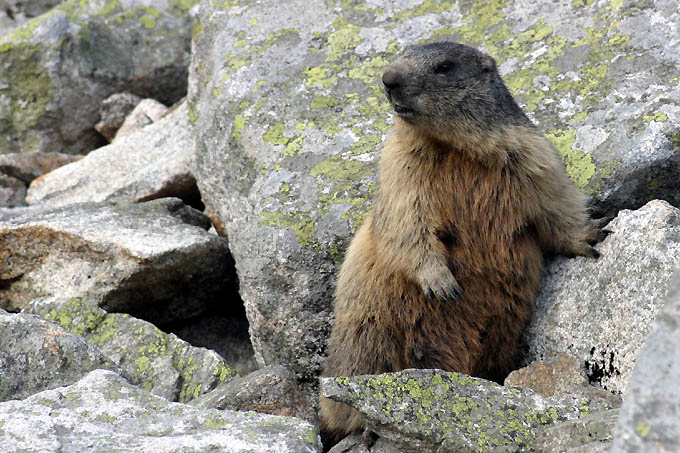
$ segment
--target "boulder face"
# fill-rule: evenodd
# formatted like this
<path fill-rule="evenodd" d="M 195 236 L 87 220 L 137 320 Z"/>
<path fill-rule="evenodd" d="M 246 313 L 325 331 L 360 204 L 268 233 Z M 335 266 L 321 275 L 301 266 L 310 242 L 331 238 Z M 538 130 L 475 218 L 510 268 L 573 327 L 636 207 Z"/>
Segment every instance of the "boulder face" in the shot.
<path fill-rule="evenodd" d="M 573 259 L 559 257 L 549 264 L 539 290 L 532 318 L 525 332 L 526 353 L 525 362 L 531 362 L 561 351 L 568 351 L 586 365 L 589 380 L 613 392 L 624 393 L 641 346 L 650 331 L 652 321 L 664 302 L 673 271 L 680 265 L 680 211 L 663 201 L 653 201 L 635 211 L 624 210 L 605 228 L 613 232 L 597 247 L 602 256 L 596 260 L 578 257 Z"/>
<path fill-rule="evenodd" d="M 187 11 L 196 1 L 140 0 L 108 2 L 68 0 L 14 30 L 0 39 L 0 153 L 39 151 L 57 151 L 73 154 L 86 152 L 102 144 L 103 139 L 94 130 L 101 101 L 113 93 L 128 91 L 143 97 L 152 97 L 168 104 L 174 103 L 185 94 L 191 35 L 192 20 Z"/>
<path fill-rule="evenodd" d="M 384 69 L 409 44 L 438 40 L 453 40 L 477 47 L 495 57 L 509 89 L 564 157 L 567 171 L 581 188 L 593 197 L 596 213 L 612 214 L 622 208 L 638 208 L 652 198 L 663 198 L 680 205 L 677 183 L 680 157 L 678 86 L 674 78 L 680 66 L 680 56 L 671 50 L 680 43 L 680 36 L 671 31 L 680 18 L 672 0 L 662 0 L 657 3 L 585 1 L 555 3 L 426 1 L 381 3 L 362 1 L 345 4 L 293 1 L 283 10 L 275 4 L 242 2 L 220 4 L 204 0 L 196 23 L 189 86 L 189 116 L 195 127 L 197 154 L 195 176 L 212 219 L 230 239 L 258 360 L 263 364 L 286 363 L 305 374 L 314 374 L 321 367 L 335 276 L 351 236 L 363 220 L 376 186 L 375 161 L 391 122 L 379 79 Z"/>
<path fill-rule="evenodd" d="M 127 312 L 161 325 L 199 315 L 214 303 L 226 303 L 233 288 L 233 266 L 226 240 L 206 231 L 209 221 L 202 213 L 186 206 L 179 199 L 165 198 L 139 204 L 117 203 L 84 203 L 48 210 L 26 208 L 0 222 L 0 307 L 18 310 L 34 298 L 49 295 L 61 295 L 65 297 L 82 297 L 109 311 Z"/>

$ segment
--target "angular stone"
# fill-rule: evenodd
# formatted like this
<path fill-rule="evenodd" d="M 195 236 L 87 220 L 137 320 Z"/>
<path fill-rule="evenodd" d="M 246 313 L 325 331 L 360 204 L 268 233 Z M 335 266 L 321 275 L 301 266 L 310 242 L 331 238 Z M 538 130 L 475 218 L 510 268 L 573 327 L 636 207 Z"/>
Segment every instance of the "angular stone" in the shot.
<path fill-rule="evenodd" d="M 182 453 L 192 451 L 216 451 L 264 453 L 313 453 L 321 451 L 317 432 L 312 425 L 299 419 L 246 412 L 203 410 L 179 403 L 173 403 L 131 385 L 120 377 L 108 371 L 98 370 L 90 373 L 74 385 L 42 392 L 24 400 L 0 403 L 0 444 L 9 451 L 102 451 Z"/>
<path fill-rule="evenodd" d="M 130 135 L 118 139 L 113 143 L 91 152 L 81 160 L 60 168 L 34 181 L 28 189 L 27 204 L 39 204 L 49 207 L 58 207 L 70 204 L 92 201 L 144 201 L 165 197 L 177 197 L 194 206 L 200 206 L 200 195 L 191 171 L 191 163 L 194 157 L 192 137 L 185 104 L 181 104 L 170 114 L 158 122 Z"/>
<path fill-rule="evenodd" d="M 187 402 L 214 389 L 221 383 L 227 383 L 237 377 L 235 370 L 215 352 L 207 349 L 195 347 L 171 334 L 165 333 L 149 323 L 126 314 L 116 313 L 109 313 L 79 298 L 67 298 L 45 297 L 31 301 L 22 312 L 33 313 L 56 323 L 99 349 L 108 357 L 123 368 L 129 377 L 129 382 L 155 394 L 171 401 Z"/>
<path fill-rule="evenodd" d="M 648 2 L 464 2 L 430 1 L 391 2 L 357 1 L 342 8 L 328 8 L 320 3 L 295 0 L 283 11 L 276 3 L 228 4 L 203 0 L 195 34 L 188 94 L 190 116 L 196 127 L 196 179 L 213 222 L 229 236 L 249 317 L 255 350 L 260 364 L 285 363 L 304 375 L 313 375 L 321 366 L 336 272 L 352 233 L 361 223 L 375 189 L 375 161 L 379 147 L 390 127 L 390 112 L 381 87 L 380 74 L 405 46 L 424 41 L 449 39 L 472 45 L 493 55 L 511 91 L 562 154 L 569 174 L 594 200 L 598 213 L 613 213 L 622 208 L 637 208 L 652 198 L 664 198 L 680 206 L 677 182 L 680 177 L 680 138 L 677 127 L 680 120 L 680 87 L 675 79 L 680 67 L 680 34 L 673 32 L 680 18 L 675 0 Z"/>
<path fill-rule="evenodd" d="M 113 141 L 117 141 L 122 137 L 143 129 L 144 127 L 161 119 L 169 110 L 165 105 L 153 99 L 144 99 L 134 108 L 126 118 L 115 136 Z M 186 110 L 184 115 L 187 115 Z"/>
<path fill-rule="evenodd" d="M 16 178 L 26 184 L 43 175 L 50 172 L 59 167 L 78 160 L 83 157 L 53 152 L 33 152 L 22 154 L 8 154 L 0 155 L 0 173 Z"/>
<path fill-rule="evenodd" d="M 652 332 L 646 340 L 637 358 L 615 431 L 613 451 L 631 453 L 648 453 L 680 451 L 680 365 L 678 354 L 680 350 L 680 272 L 677 272 L 665 305 L 654 321 Z"/>
<path fill-rule="evenodd" d="M 0 309 L 0 385 L 0 401 L 24 398 L 41 391 L 75 383 L 81 378 L 94 369 L 103 368 L 125 375 L 124 371 L 98 349 L 54 323 L 29 314 L 10 314 Z"/>
<path fill-rule="evenodd" d="M 140 97 L 128 92 L 114 94 L 103 100 L 99 111 L 101 119 L 95 126 L 95 129 L 101 134 L 110 142 L 111 142 L 127 117 L 142 100 Z"/>
<path fill-rule="evenodd" d="M 625 391 L 635 360 L 643 342 L 650 331 L 652 320 L 663 303 L 673 270 L 680 265 L 680 211 L 664 201 L 653 201 L 636 211 L 622 211 L 606 228 L 613 232 L 597 247 L 602 256 L 598 259 L 558 257 L 548 265 L 537 298 L 533 316 L 525 332 L 525 341 L 528 350 L 525 359 L 527 363 L 538 360 L 560 351 L 567 351 L 585 363 L 589 380 L 608 390 L 620 393 Z"/>
<path fill-rule="evenodd" d="M 187 12 L 197 1 L 137 0 L 121 2 L 67 0 L 9 33 L 0 39 L 0 154 L 14 152 L 47 151 L 83 154 L 103 144 L 104 140 L 94 129 L 101 101 L 113 93 L 128 91 L 143 97 L 150 97 L 171 105 L 185 95 L 193 20 Z"/>
<path fill-rule="evenodd" d="M 13 177 L 0 173 L 0 207 L 6 208 L 10 208 L 24 206 L 26 205 L 25 196 L 26 198 L 26 185 L 21 181 Z"/>
<path fill-rule="evenodd" d="M 229 291 L 233 290 L 233 266 L 226 239 L 207 233 L 209 221 L 202 213 L 187 207 L 178 199 L 167 198 L 138 204 L 118 203 L 85 203 L 49 210 L 19 209 L 19 214 L 0 222 L 0 306 L 18 310 L 31 300 L 43 296 L 81 297 L 98 305 L 110 312 L 125 312 L 161 324 L 198 315 L 213 303 L 229 303 Z"/>
<path fill-rule="evenodd" d="M 575 453 L 579 451 L 600 451 L 605 452 L 610 450 L 613 431 L 619 412 L 618 408 L 606 411 L 596 412 L 584 418 L 566 421 L 547 428 L 538 435 L 535 445 L 535 450 L 540 453 Z"/>
<path fill-rule="evenodd" d="M 422 451 L 467 452 L 487 451 L 492 452 L 531 451 L 538 434 L 545 426 L 586 416 L 592 411 L 607 408 L 599 403 L 568 395 L 549 398 L 544 398 L 527 389 L 507 388 L 492 382 L 455 373 L 438 370 L 405 370 L 401 372 L 370 376 L 321 378 L 322 394 L 331 399 L 348 404 L 359 411 L 365 418 L 368 428 L 408 452 Z"/>
<path fill-rule="evenodd" d="M 297 384 L 295 373 L 283 366 L 278 365 L 264 368 L 243 377 L 239 377 L 223 384 L 210 392 L 192 401 L 192 405 L 205 409 L 212 408 L 245 411 L 253 411 L 275 415 L 293 416 L 313 422 L 317 414 L 306 403 Z"/>

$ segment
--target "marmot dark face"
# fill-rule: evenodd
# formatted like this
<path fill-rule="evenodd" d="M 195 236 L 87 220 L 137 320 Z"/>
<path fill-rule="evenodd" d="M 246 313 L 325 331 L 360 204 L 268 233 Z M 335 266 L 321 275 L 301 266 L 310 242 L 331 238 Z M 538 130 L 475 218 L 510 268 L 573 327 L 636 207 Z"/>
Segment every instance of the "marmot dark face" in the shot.
<path fill-rule="evenodd" d="M 489 126 L 528 121 L 509 93 L 498 73 L 494 59 L 466 45 L 448 42 L 439 42 L 407 48 L 403 57 L 389 66 L 382 77 L 387 97 L 397 115 L 411 125 L 425 129 L 457 126 L 465 128 L 478 125 L 487 130 Z M 441 135 L 440 129 L 436 134 Z"/>

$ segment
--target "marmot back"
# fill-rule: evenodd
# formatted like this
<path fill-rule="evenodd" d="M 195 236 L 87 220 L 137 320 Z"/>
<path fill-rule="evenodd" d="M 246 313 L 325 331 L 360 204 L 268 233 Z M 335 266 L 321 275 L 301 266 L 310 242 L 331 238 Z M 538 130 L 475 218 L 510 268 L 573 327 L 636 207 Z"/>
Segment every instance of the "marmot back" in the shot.
<path fill-rule="evenodd" d="M 383 77 L 386 94 L 396 113 L 395 127 L 382 152 L 379 168 L 379 188 L 373 209 L 351 243 L 340 272 L 335 297 L 335 321 L 323 376 L 343 376 L 397 371 L 407 368 L 438 368 L 500 381 L 517 366 L 517 343 L 528 318 L 542 272 L 544 252 L 597 257 L 591 245 L 602 237 L 598 223 L 588 219 L 585 197 L 567 176 L 558 153 L 523 113 L 506 88 L 492 58 L 472 48 L 456 43 L 437 43 L 408 48 L 403 57 L 388 68 Z M 345 405 L 321 398 L 322 434 L 334 443 L 350 432 L 365 429 L 359 414 Z"/>

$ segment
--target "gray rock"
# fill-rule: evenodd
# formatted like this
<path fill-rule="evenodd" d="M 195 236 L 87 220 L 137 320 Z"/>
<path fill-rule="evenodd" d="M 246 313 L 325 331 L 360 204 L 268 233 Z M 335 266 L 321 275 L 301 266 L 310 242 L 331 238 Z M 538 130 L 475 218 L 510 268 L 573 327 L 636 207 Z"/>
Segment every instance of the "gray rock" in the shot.
<path fill-rule="evenodd" d="M 321 367 L 336 270 L 353 231 L 360 225 L 375 188 L 375 158 L 391 122 L 380 81 L 381 72 L 404 46 L 422 41 L 452 39 L 483 49 L 495 57 L 511 91 L 560 152 L 574 181 L 594 198 L 599 213 L 638 207 L 655 196 L 680 204 L 677 186 L 680 149 L 677 125 L 680 120 L 680 88 L 674 79 L 680 66 L 679 35 L 672 31 L 679 20 L 675 0 L 652 2 L 490 2 L 357 1 L 342 8 L 295 0 L 283 11 L 274 3 L 226 5 L 203 0 L 195 35 L 188 94 L 190 119 L 195 123 L 197 148 L 196 177 L 212 219 L 230 237 L 257 355 L 260 364 L 286 363 L 302 374 L 312 374 Z"/>
<path fill-rule="evenodd" d="M 117 141 L 122 137 L 143 129 L 144 127 L 161 119 L 169 110 L 165 105 L 153 99 L 144 99 L 134 108 L 126 118 L 115 136 L 113 142 Z M 185 109 L 184 115 L 186 118 L 187 114 Z"/>
<path fill-rule="evenodd" d="M 214 389 L 221 383 L 226 383 L 237 377 L 235 370 L 214 351 L 195 347 L 171 334 L 165 333 L 149 323 L 121 313 L 109 313 L 79 298 L 69 298 L 46 297 L 34 300 L 25 306 L 23 312 L 32 313 L 59 324 L 60 326 L 81 337 L 100 350 L 113 361 L 125 370 L 131 383 L 171 401 L 187 402 Z"/>
<path fill-rule="evenodd" d="M 25 206 L 26 204 L 25 198 L 26 196 L 26 185 L 21 181 L 13 177 L 0 173 L 0 207 L 9 208 Z"/>
<path fill-rule="evenodd" d="M 537 437 L 535 445 L 536 452 L 543 453 L 561 453 L 565 452 L 572 453 L 590 451 L 608 451 L 613 437 L 612 433 L 618 416 L 618 408 L 591 414 L 587 417 L 566 421 L 544 429 Z"/>
<path fill-rule="evenodd" d="M 81 378 L 94 369 L 103 368 L 125 375 L 125 372 L 99 350 L 54 323 L 29 314 L 10 314 L 0 309 L 0 385 L 0 400 L 21 399 L 41 391 L 75 383 Z"/>
<path fill-rule="evenodd" d="M 598 387 L 589 384 L 588 378 L 582 362 L 574 356 L 566 353 L 560 353 L 545 360 L 538 360 L 525 367 L 510 373 L 504 382 L 504 386 L 521 386 L 526 387 L 543 396 L 548 397 L 564 394 L 578 395 L 594 401 L 599 401 L 610 407 L 619 407 L 621 403 L 621 397 Z"/>
<path fill-rule="evenodd" d="M 99 111 L 101 119 L 95 126 L 95 129 L 101 134 L 110 142 L 111 142 L 127 117 L 142 100 L 140 97 L 128 92 L 114 94 L 103 100 Z"/>
<path fill-rule="evenodd" d="M 677 354 L 680 349 L 680 272 L 677 272 L 665 305 L 654 321 L 652 332 L 645 342 L 637 358 L 615 431 L 613 452 L 641 452 L 648 453 L 680 451 L 680 370 L 680 361 Z"/>
<path fill-rule="evenodd" d="M 191 404 L 197 407 L 207 409 L 211 408 L 244 411 L 253 411 L 275 415 L 293 416 L 307 420 L 313 423 L 316 417 L 315 411 L 307 405 L 297 384 L 295 373 L 280 364 L 261 369 L 242 377 L 238 377 L 219 386 L 215 389 L 193 400 Z"/>
<path fill-rule="evenodd" d="M 99 370 L 91 373 L 73 385 L 39 393 L 25 400 L 0 403 L 0 442 L 7 451 L 38 452 L 75 452 L 98 451 L 135 452 L 199 452 L 212 451 L 265 453 L 276 452 L 287 453 L 320 452 L 318 433 L 309 423 L 293 418 L 253 413 L 196 409 L 182 403 L 173 403 L 131 385 L 113 373 Z"/>
<path fill-rule="evenodd" d="M 62 167 L 33 182 L 27 191 L 27 204 L 39 204 L 49 207 L 58 207 L 76 203 L 92 201 L 144 201 L 165 197 L 178 197 L 190 205 L 199 206 L 200 195 L 191 171 L 191 163 L 194 157 L 192 137 L 187 115 L 186 105 L 182 104 L 170 114 L 158 122 L 137 132 L 118 139 L 113 143 L 91 152 L 81 160 Z"/>
<path fill-rule="evenodd" d="M 354 434 L 348 436 L 330 449 L 328 453 L 403 453 L 403 450 L 397 445 L 383 438 L 378 438 L 375 443 L 372 445 L 370 450 L 367 448 L 366 443 L 361 434 Z"/>
<path fill-rule="evenodd" d="M 14 310 L 20 309 L 31 300 L 43 296 L 79 297 L 93 302 L 110 312 L 124 312 L 161 324 L 198 315 L 212 304 L 227 300 L 233 284 L 233 266 L 226 239 L 205 232 L 210 222 L 203 214 L 184 205 L 179 199 L 167 198 L 138 204 L 116 203 L 85 203 L 49 210 L 31 210 L 0 222 L 0 306 Z"/>
<path fill-rule="evenodd" d="M 94 129 L 101 101 L 113 93 L 125 91 L 171 104 L 180 99 L 185 92 L 193 20 L 186 12 L 196 1 L 134 0 L 122 3 L 68 0 L 42 15 L 17 28 L 0 39 L 0 154 L 13 152 L 50 151 L 81 154 L 99 146 L 104 141 Z"/>
<path fill-rule="evenodd" d="M 527 346 L 526 363 L 537 360 L 559 351 L 567 351 L 585 363 L 590 381 L 618 394 L 624 391 L 641 345 L 650 331 L 653 318 L 663 304 L 672 272 L 680 263 L 680 211 L 663 201 L 653 201 L 636 211 L 622 211 L 606 228 L 612 232 L 598 248 L 602 255 L 598 260 L 579 258 L 570 259 L 559 257 L 549 264 L 537 298 L 533 316 L 524 334 Z"/>
<path fill-rule="evenodd" d="M 64 165 L 80 160 L 83 156 L 77 156 L 53 152 L 33 152 L 23 154 L 17 153 L 0 155 L 0 173 L 10 176 L 19 180 L 26 184 L 30 184 L 35 179 Z"/>
<path fill-rule="evenodd" d="M 31 18 L 35 17 L 47 11 L 61 2 L 63 0 L 0 0 L 0 37 L 9 32 L 14 28 L 23 24 Z"/>
<path fill-rule="evenodd" d="M 358 410 L 364 417 L 370 429 L 399 447 L 404 452 L 426 451 L 449 452 L 509 452 L 530 451 L 540 430 L 549 425 L 586 416 L 591 412 L 607 408 L 599 403 L 567 395 L 549 398 L 544 398 L 527 389 L 507 388 L 492 382 L 455 373 L 438 370 L 405 370 L 401 372 L 370 376 L 321 378 L 322 395 L 347 404 Z"/>

